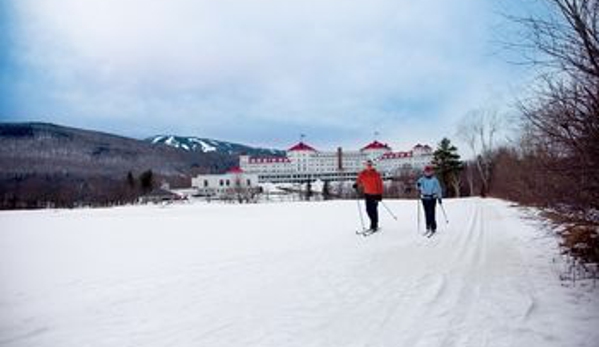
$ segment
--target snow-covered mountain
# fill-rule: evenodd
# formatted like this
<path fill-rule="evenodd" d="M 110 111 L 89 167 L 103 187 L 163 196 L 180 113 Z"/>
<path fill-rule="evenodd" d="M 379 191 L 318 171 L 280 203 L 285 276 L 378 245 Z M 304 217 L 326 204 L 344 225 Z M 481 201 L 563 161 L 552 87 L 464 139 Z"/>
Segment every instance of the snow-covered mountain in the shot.
<path fill-rule="evenodd" d="M 102 132 L 47 123 L 30 122 L 20 123 L 0 123 L 0 208 L 27 208 L 44 206 L 48 203 L 56 203 L 60 206 L 70 206 L 81 201 L 93 203 L 103 203 L 107 201 L 118 201 L 124 196 L 122 190 L 130 172 L 136 177 L 150 169 L 160 181 L 166 181 L 173 187 L 189 185 L 188 178 L 201 172 L 220 173 L 238 165 L 238 151 L 246 150 L 252 154 L 261 152 L 250 151 L 243 147 L 229 146 L 213 141 L 189 142 L 186 146 L 190 149 L 195 145 L 199 150 L 185 150 L 184 146 L 179 147 L 152 143 L 148 141 Z"/>
<path fill-rule="evenodd" d="M 168 175 L 188 174 L 192 167 L 213 168 L 226 159 L 218 155 L 199 153 L 192 153 L 165 146 L 155 146 L 142 140 L 96 131 L 46 123 L 26 122 L 28 123 L 0 123 L 0 174 L 45 174 L 65 173 L 88 176 L 92 175 L 124 177 L 128 171 L 139 172 L 150 169 L 157 173 Z M 226 168 L 226 163 L 219 167 Z"/>
<path fill-rule="evenodd" d="M 210 139 L 194 137 L 170 135 L 158 135 L 145 140 L 147 140 L 153 144 L 163 144 L 188 151 L 192 151 L 206 153 L 212 152 L 231 155 L 238 155 L 242 153 L 246 153 L 250 155 L 265 156 L 281 156 L 285 154 L 284 151 L 273 149 L 257 148 L 230 142 L 221 141 Z"/>

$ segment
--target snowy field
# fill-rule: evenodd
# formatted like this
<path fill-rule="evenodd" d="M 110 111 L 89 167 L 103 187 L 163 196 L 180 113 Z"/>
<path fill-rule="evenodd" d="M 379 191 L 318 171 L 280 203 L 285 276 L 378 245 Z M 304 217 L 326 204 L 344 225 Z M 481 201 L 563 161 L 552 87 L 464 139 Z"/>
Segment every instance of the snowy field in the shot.
<path fill-rule="evenodd" d="M 445 201 L 450 224 L 441 223 L 439 234 L 429 240 L 416 233 L 416 201 L 386 201 L 400 221 L 393 220 L 381 206 L 383 232 L 364 238 L 353 234 L 359 226 L 356 201 L 243 205 L 205 204 L 127 207 L 107 209 L 54 210 L 0 212 L 0 346 L 72 347 L 95 346 L 236 346 L 299 346 L 368 346 L 413 347 L 436 346 L 476 347 L 495 346 L 553 347 L 599 346 L 599 289 L 561 284 L 553 260 L 557 255 L 556 241 L 523 217 L 520 211 L 499 200 L 466 199 Z"/>

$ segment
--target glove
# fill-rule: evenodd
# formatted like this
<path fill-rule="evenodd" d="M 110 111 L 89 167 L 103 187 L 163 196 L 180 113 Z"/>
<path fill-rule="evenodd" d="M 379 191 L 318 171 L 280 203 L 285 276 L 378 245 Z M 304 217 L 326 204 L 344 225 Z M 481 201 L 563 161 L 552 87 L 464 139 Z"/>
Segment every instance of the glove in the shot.
<path fill-rule="evenodd" d="M 441 206 L 442 202 L 442 199 L 440 198 L 439 197 L 438 202 Z"/>
<path fill-rule="evenodd" d="M 377 195 L 375 198 L 375 200 L 380 202 L 381 200 L 382 202 L 382 195 Z"/>
<path fill-rule="evenodd" d="M 354 190 L 357 190 L 358 188 L 358 186 L 355 182 L 352 186 Z"/>

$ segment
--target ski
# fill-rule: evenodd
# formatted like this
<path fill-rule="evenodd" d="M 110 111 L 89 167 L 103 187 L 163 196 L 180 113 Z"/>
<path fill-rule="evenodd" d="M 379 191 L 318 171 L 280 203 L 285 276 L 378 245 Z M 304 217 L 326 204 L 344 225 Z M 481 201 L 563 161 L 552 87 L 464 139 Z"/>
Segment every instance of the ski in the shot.
<path fill-rule="evenodd" d="M 370 229 L 363 229 L 361 230 L 362 231 L 358 230 L 355 232 L 357 236 L 358 235 L 363 235 L 367 233 L 367 231 L 368 233 Z"/>
<path fill-rule="evenodd" d="M 356 234 L 365 237 L 369 236 L 375 233 L 377 233 L 381 231 L 381 228 L 379 228 L 375 230 L 370 229 L 366 229 L 361 232 L 360 231 L 356 231 Z"/>
<path fill-rule="evenodd" d="M 428 238 L 430 238 L 437 232 L 435 231 L 428 230 L 422 235 Z"/>

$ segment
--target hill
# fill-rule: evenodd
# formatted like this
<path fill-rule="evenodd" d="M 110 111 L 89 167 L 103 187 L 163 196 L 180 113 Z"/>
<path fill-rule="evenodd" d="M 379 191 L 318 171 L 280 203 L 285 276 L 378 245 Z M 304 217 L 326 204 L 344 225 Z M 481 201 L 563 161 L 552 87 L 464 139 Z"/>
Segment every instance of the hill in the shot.
<path fill-rule="evenodd" d="M 183 151 L 166 146 L 149 144 L 145 141 L 94 131 L 73 128 L 43 123 L 0 123 L 0 173 L 20 173 L 24 174 L 39 173 L 49 174 L 58 173 L 67 173 L 77 175 L 121 176 L 130 171 L 152 170 L 167 176 L 181 174 L 188 174 L 193 167 L 212 168 L 218 163 L 218 157 Z"/>
<path fill-rule="evenodd" d="M 167 137 L 155 137 L 151 140 L 140 140 L 107 133 L 44 123 L 0 123 L 0 208 L 39 207 L 50 205 L 69 206 L 76 204 L 106 203 L 131 199 L 138 195 L 140 182 L 135 182 L 142 173 L 151 171 L 154 183 L 166 182 L 173 186 L 189 186 L 191 176 L 201 172 L 222 172 L 238 164 L 238 155 L 242 152 L 253 154 L 277 152 L 222 141 L 170 136 L 183 144 L 186 140 L 190 147 L 174 146 L 174 142 Z M 201 147 L 199 143 L 206 143 L 206 147 Z M 197 147 L 190 146 L 193 141 Z"/>

